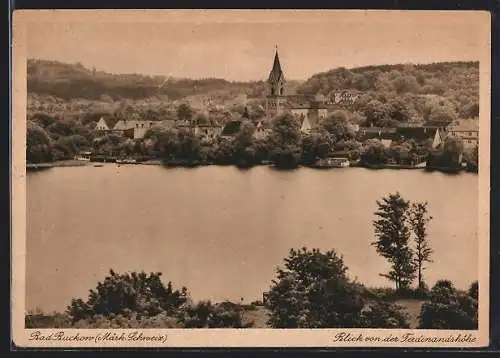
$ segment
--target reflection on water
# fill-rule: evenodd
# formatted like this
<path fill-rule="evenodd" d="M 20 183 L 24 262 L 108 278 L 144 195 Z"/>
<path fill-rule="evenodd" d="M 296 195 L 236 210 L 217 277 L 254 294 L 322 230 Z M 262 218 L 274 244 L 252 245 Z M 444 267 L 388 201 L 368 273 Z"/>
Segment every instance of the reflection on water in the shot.
<path fill-rule="evenodd" d="M 63 310 L 73 297 L 86 297 L 89 289 L 104 278 L 110 268 L 118 272 L 134 270 L 159 271 L 177 287 L 186 285 L 195 299 L 238 300 L 242 297 L 247 301 L 260 299 L 274 277 L 276 265 L 281 265 L 290 248 L 304 247 L 326 249 L 334 248 L 343 255 L 351 276 L 369 285 L 388 285 L 378 274 L 386 269 L 386 263 L 369 244 L 374 240 L 372 222 L 377 200 L 391 192 L 399 191 L 406 199 L 428 201 L 430 213 L 435 219 L 430 223 L 429 232 L 435 260 L 424 273 L 431 286 L 437 279 L 447 278 L 464 288 L 477 278 L 477 230 L 478 176 L 473 174 L 449 175 L 410 170 L 393 171 L 352 168 L 324 171 L 303 168 L 293 171 L 277 171 L 263 166 L 243 171 L 233 167 L 167 168 L 159 166 L 120 166 L 107 164 L 100 168 L 88 167 L 57 168 L 27 175 L 27 308 L 38 307 L 46 311 Z"/>

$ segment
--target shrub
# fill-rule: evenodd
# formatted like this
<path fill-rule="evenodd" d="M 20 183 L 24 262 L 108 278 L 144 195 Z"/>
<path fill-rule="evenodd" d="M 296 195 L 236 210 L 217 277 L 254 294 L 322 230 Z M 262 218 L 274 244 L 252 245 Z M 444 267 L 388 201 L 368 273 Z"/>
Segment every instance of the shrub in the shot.
<path fill-rule="evenodd" d="M 102 315 L 97 315 L 76 321 L 72 328 L 105 328 L 172 328 L 182 328 L 175 318 L 164 312 L 151 317 L 146 317 L 138 315 L 136 312 L 127 311 L 122 314 L 106 316 Z"/>
<path fill-rule="evenodd" d="M 369 305 L 368 309 L 363 312 L 363 327 L 370 328 L 409 328 L 409 325 L 407 321 L 407 316 L 403 312 L 401 306 L 392 303 L 388 301 L 381 300 L 377 300 Z"/>
<path fill-rule="evenodd" d="M 468 290 L 468 295 L 477 300 L 478 300 L 478 281 L 474 281 L 470 286 Z"/>
<path fill-rule="evenodd" d="M 74 322 L 84 319 L 89 319 L 96 315 L 101 315 L 105 317 L 111 317 L 115 315 L 123 314 L 128 311 L 135 312 L 140 316 L 151 317 L 164 312 L 172 314 L 187 301 L 187 290 L 184 286 L 181 290 L 173 290 L 171 282 L 165 287 L 160 278 L 161 273 L 152 273 L 148 275 L 143 272 L 138 273 L 134 272 L 130 274 L 117 274 L 112 270 L 110 270 L 110 275 L 105 278 L 103 282 L 99 282 L 95 290 L 91 290 L 88 298 L 86 302 L 81 299 L 73 299 L 70 306 L 67 307 L 67 312 L 72 318 Z"/>
<path fill-rule="evenodd" d="M 99 282 L 96 289 L 90 291 L 87 301 L 80 299 L 73 299 L 66 314 L 68 325 L 77 328 L 222 328 L 226 327 L 235 328 L 251 327 L 254 323 L 242 324 L 243 305 L 229 302 L 213 304 L 209 301 L 202 301 L 196 304 L 192 303 L 187 294 L 187 290 L 184 286 L 181 290 L 174 290 L 170 282 L 165 286 L 160 279 L 161 273 L 152 273 L 148 275 L 143 272 L 137 272 L 118 274 L 110 269 L 110 275 L 105 278 L 103 282 Z"/>
<path fill-rule="evenodd" d="M 474 283 L 469 291 L 470 294 L 461 292 L 455 289 L 450 281 L 446 280 L 440 280 L 434 286 L 429 294 L 429 300 L 423 303 L 421 308 L 419 328 L 432 329 L 477 329 L 478 325 L 478 300 L 474 296 Z"/>
<path fill-rule="evenodd" d="M 354 328 L 371 327 L 378 324 L 390 327 L 406 327 L 405 318 L 399 313 L 399 308 L 387 302 L 385 307 L 379 302 L 369 301 L 366 296 L 366 289 L 361 285 L 350 280 L 347 276 L 347 268 L 344 264 L 343 259 L 333 250 L 323 253 L 316 249 L 310 250 L 303 248 L 299 250 L 291 250 L 285 261 L 285 267 L 277 269 L 277 279 L 273 281 L 271 289 L 267 294 L 266 305 L 271 312 L 268 324 L 276 328 Z"/>
<path fill-rule="evenodd" d="M 183 309 L 178 321 L 186 328 L 247 328 L 253 326 L 253 323 L 243 324 L 242 319 L 243 308 L 239 304 L 235 304 L 230 302 L 224 302 L 214 305 L 209 301 L 201 301 L 195 305 L 190 305 Z"/>

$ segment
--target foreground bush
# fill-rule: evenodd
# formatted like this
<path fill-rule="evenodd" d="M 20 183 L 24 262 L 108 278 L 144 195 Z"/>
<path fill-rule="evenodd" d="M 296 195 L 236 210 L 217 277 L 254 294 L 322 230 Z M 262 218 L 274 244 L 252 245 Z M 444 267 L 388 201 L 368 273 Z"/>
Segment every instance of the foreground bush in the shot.
<path fill-rule="evenodd" d="M 285 261 L 285 267 L 277 269 L 277 279 L 273 281 L 271 289 L 267 295 L 266 306 L 271 312 L 268 324 L 275 328 L 359 328 L 366 327 L 389 328 L 407 328 L 408 324 L 404 315 L 396 305 L 377 299 L 367 298 L 365 288 L 361 285 L 350 280 L 346 274 L 347 268 L 334 250 L 323 253 L 316 249 L 310 250 L 303 248 L 299 250 L 291 250 Z"/>
<path fill-rule="evenodd" d="M 186 287 L 179 290 L 174 290 L 170 281 L 166 287 L 160 279 L 161 273 L 152 273 L 148 275 L 143 272 L 119 274 L 110 269 L 110 275 L 105 278 L 103 282 L 98 283 L 96 289 L 92 289 L 87 300 L 73 299 L 62 319 L 54 320 L 54 316 L 40 316 L 27 315 L 26 326 L 35 327 L 50 327 L 61 320 L 65 325 L 77 328 L 240 328 L 251 327 L 252 323 L 242 324 L 243 305 L 229 302 L 213 304 L 209 301 L 203 301 L 195 304 L 190 300 Z"/>
<path fill-rule="evenodd" d="M 110 270 L 110 276 L 106 277 L 103 282 L 98 282 L 96 289 L 91 290 L 88 298 L 85 302 L 81 299 L 73 299 L 70 306 L 67 307 L 67 312 L 72 318 L 74 322 L 84 319 L 88 319 L 99 314 L 105 317 L 110 317 L 114 315 L 124 314 L 129 311 L 136 312 L 139 316 L 152 317 L 164 312 L 172 314 L 184 304 L 187 302 L 187 290 L 184 286 L 181 290 L 174 290 L 170 281 L 166 287 L 160 279 L 161 273 L 152 273 L 148 275 L 144 272 L 138 273 L 135 272 L 123 274 L 117 274 L 112 270 Z"/>
<path fill-rule="evenodd" d="M 477 282 L 473 283 L 468 292 L 461 292 L 455 289 L 450 281 L 446 280 L 441 280 L 436 283 L 429 294 L 429 300 L 423 303 L 421 310 L 419 328 L 432 329 L 477 329 L 478 325 L 478 317 Z"/>
<path fill-rule="evenodd" d="M 181 312 L 181 316 L 178 321 L 186 328 L 222 328 L 226 327 L 237 328 L 248 328 L 253 326 L 253 323 L 243 324 L 242 313 L 243 315 L 243 309 L 241 305 L 230 302 L 223 302 L 215 305 L 208 301 L 202 301 L 195 305 L 189 306 Z"/>
<path fill-rule="evenodd" d="M 97 315 L 75 322 L 72 328 L 148 328 L 182 328 L 182 325 L 173 317 L 164 312 L 154 316 L 146 317 L 138 315 L 136 312 L 126 311 L 125 313 L 116 315 L 105 316 L 101 315 Z"/>

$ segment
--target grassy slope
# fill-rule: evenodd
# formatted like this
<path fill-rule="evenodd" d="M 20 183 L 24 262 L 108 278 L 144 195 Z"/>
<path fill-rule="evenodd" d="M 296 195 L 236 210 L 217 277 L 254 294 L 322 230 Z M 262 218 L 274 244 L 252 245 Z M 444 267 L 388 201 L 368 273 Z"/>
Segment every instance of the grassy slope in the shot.
<path fill-rule="evenodd" d="M 397 300 L 395 303 L 403 307 L 403 310 L 407 313 L 410 326 L 410 328 L 416 328 L 418 327 L 420 311 L 422 303 L 424 302 L 423 300 L 411 299 L 400 299 L 402 300 Z"/>
<path fill-rule="evenodd" d="M 250 310 L 245 310 L 243 316 L 243 323 L 246 324 L 252 322 L 254 323 L 253 328 L 271 328 L 266 325 L 269 318 L 269 310 L 268 310 L 262 306 L 258 306 L 254 309 Z M 396 300 L 396 303 L 403 307 L 404 311 L 408 314 L 408 320 L 410 324 L 410 328 L 418 328 L 418 317 L 420 312 L 420 308 L 422 304 L 423 300 L 407 299 Z M 42 315 L 42 316 L 31 319 L 31 327 L 43 328 L 66 327 L 69 325 L 63 315 Z M 30 319 L 28 315 L 26 319 Z"/>
<path fill-rule="evenodd" d="M 394 302 L 399 305 L 400 305 L 408 316 L 408 320 L 410 325 L 410 328 L 414 329 L 418 327 L 419 318 L 420 310 L 423 300 L 409 299 L 401 299 Z M 269 311 L 265 308 L 261 306 L 257 306 L 256 310 L 251 310 L 245 311 L 243 318 L 244 323 L 254 322 L 254 328 L 269 328 L 266 323 L 269 317 Z"/>

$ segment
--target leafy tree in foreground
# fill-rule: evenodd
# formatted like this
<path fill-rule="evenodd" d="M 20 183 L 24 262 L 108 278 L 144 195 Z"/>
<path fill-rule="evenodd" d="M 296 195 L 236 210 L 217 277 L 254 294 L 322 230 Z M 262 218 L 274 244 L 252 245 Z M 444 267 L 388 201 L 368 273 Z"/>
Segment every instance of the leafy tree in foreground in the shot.
<path fill-rule="evenodd" d="M 87 302 L 80 299 L 73 299 L 64 316 L 68 319 L 66 325 L 77 328 L 225 328 L 244 328 L 253 326 L 253 322 L 243 323 L 243 309 L 241 305 L 228 302 L 213 304 L 203 301 L 196 304 L 191 301 L 184 286 L 181 290 L 174 290 L 170 282 L 165 286 L 160 279 L 161 273 L 152 273 L 148 275 L 143 272 L 135 273 L 116 274 L 112 269 L 110 275 L 105 278 L 103 282 L 99 282 L 96 289 L 91 289 Z M 40 327 L 43 323 L 39 317 L 35 317 L 35 321 L 30 320 L 30 326 Z M 49 323 L 52 327 L 55 323 Z"/>
<path fill-rule="evenodd" d="M 273 280 L 266 304 L 271 313 L 268 323 L 271 327 L 278 328 L 347 328 L 376 327 L 380 328 L 401 327 L 407 326 L 404 318 L 396 307 L 389 303 L 383 308 L 376 302 L 373 306 L 365 297 L 365 290 L 362 285 L 353 282 L 346 276 L 347 268 L 334 250 L 323 253 L 316 249 L 310 250 L 303 248 L 299 250 L 291 249 L 289 255 L 285 260 L 284 268 L 277 268 L 277 279 Z"/>
<path fill-rule="evenodd" d="M 474 281 L 469 288 L 468 293 L 468 295 L 477 300 L 478 300 L 478 281 Z"/>
<path fill-rule="evenodd" d="M 425 262 L 432 262 L 431 255 L 433 251 L 430 247 L 427 237 L 427 223 L 433 218 L 428 215 L 427 208 L 427 203 L 412 203 L 409 213 L 409 218 L 411 229 L 415 237 L 414 238 L 416 246 L 415 251 L 415 263 L 417 267 L 418 277 L 418 285 L 419 289 L 424 289 L 425 285 L 423 277 L 424 266 Z"/>
<path fill-rule="evenodd" d="M 446 280 L 442 280 L 437 282 L 430 292 L 429 296 L 429 300 L 422 304 L 420 316 L 419 328 L 430 329 L 477 329 L 478 325 L 478 303 L 477 296 L 474 298 L 474 283 L 468 293 L 461 292 L 455 289 L 450 281 Z"/>
<path fill-rule="evenodd" d="M 381 201 L 377 201 L 378 209 L 375 213 L 377 219 L 373 222 L 377 239 L 372 244 L 380 255 L 388 260 L 391 266 L 390 272 L 381 275 L 395 282 L 396 290 L 407 289 L 415 277 L 416 268 L 413 261 L 413 254 L 409 245 L 410 237 L 410 231 L 407 221 L 407 211 L 410 204 L 398 193 L 383 197 Z"/>
<path fill-rule="evenodd" d="M 67 312 L 73 319 L 73 323 L 82 319 L 87 319 L 95 315 L 101 315 L 107 317 L 114 315 L 123 314 L 129 311 L 135 312 L 141 316 L 151 317 L 163 312 L 169 313 L 173 313 L 187 301 L 187 290 L 184 286 L 181 290 L 174 290 L 170 281 L 166 287 L 160 279 L 161 273 L 150 273 L 148 276 L 145 272 L 135 273 L 116 274 L 113 270 L 110 270 L 110 275 L 105 278 L 103 282 L 98 282 L 96 289 L 90 290 L 89 296 L 86 302 L 81 299 L 73 299 L 70 306 L 67 307 Z"/>

